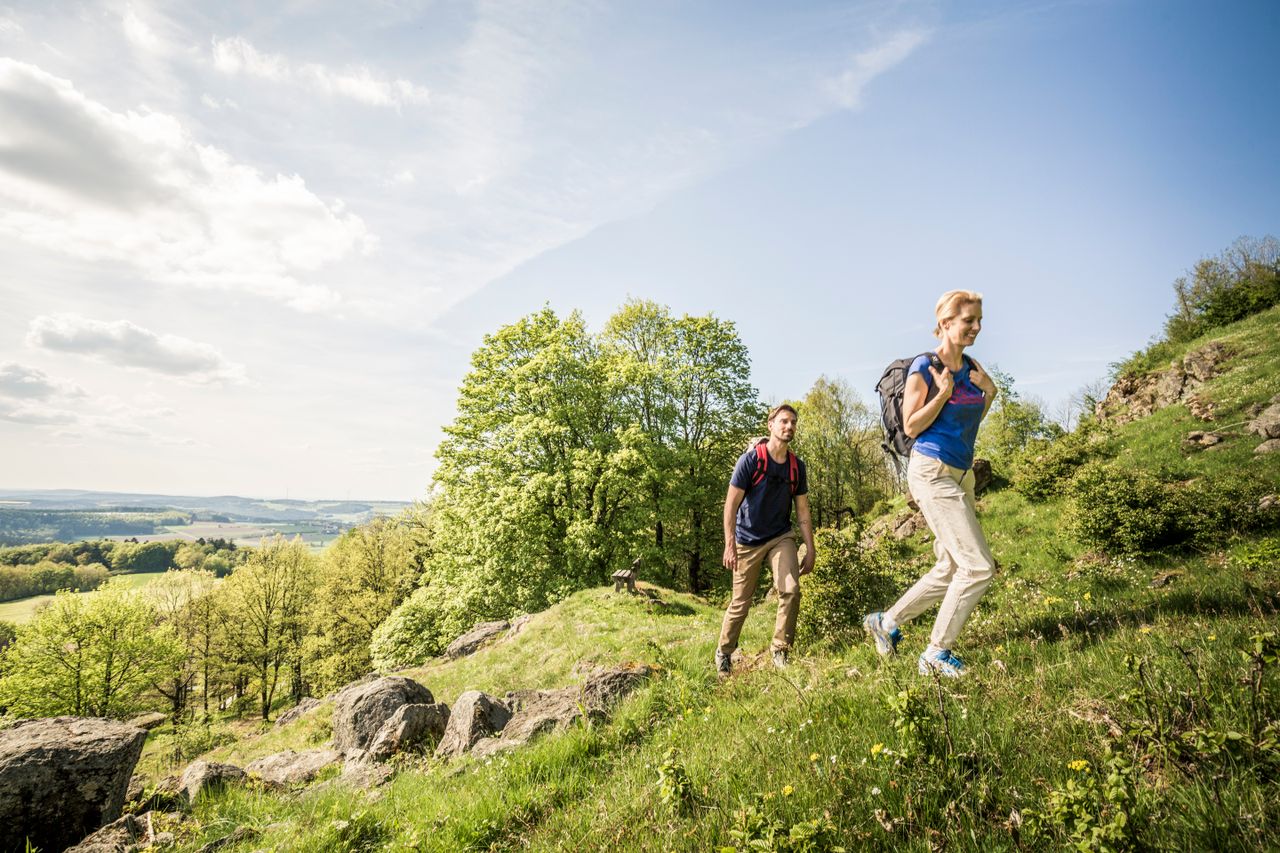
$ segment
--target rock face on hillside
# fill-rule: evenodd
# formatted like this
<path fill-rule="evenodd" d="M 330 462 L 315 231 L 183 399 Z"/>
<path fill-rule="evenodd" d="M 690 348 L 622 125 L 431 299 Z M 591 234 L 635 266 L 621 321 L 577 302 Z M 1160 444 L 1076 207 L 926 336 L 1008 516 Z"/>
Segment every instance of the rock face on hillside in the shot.
<path fill-rule="evenodd" d="M 1219 367 L 1233 354 L 1224 344 L 1216 341 L 1184 356 L 1180 362 L 1173 363 L 1168 369 L 1139 376 L 1126 376 L 1117 380 L 1103 400 L 1098 403 L 1095 413 L 1100 420 L 1115 424 L 1121 424 L 1142 418 L 1170 405 L 1190 400 L 1195 389 L 1219 373 Z"/>
<path fill-rule="evenodd" d="M 368 750 L 368 757 L 378 761 L 385 760 L 397 753 L 424 747 L 430 748 L 441 742 L 451 718 L 450 708 L 444 703 L 427 704 L 409 704 L 401 706 L 383 725 L 375 736 Z"/>
<path fill-rule="evenodd" d="M 63 850 L 120 817 L 132 771 L 139 757 L 146 734 L 145 730 L 116 721 L 70 717 L 22 721 L 0 733 L 0 823 L 7 842 L 22 850 L 24 836 L 43 850 Z"/>
<path fill-rule="evenodd" d="M 507 631 L 511 626 L 510 622 L 503 620 L 480 623 L 451 643 L 446 650 L 446 656 L 452 660 L 472 654 L 488 641 Z"/>
<path fill-rule="evenodd" d="M 283 713 L 278 717 L 275 723 L 275 727 L 280 727 L 288 724 L 300 718 L 321 704 L 320 700 L 312 697 L 304 697 L 294 707 Z"/>
<path fill-rule="evenodd" d="M 479 691 L 467 691 L 460 696 L 453 706 L 446 730 L 436 749 L 436 756 L 443 758 L 455 757 L 469 750 L 479 740 L 502 730 L 511 717 L 511 709 L 503 702 Z"/>
<path fill-rule="evenodd" d="M 245 781 L 248 777 L 244 770 L 235 765 L 197 760 L 188 766 L 181 775 L 179 783 L 180 789 L 185 792 L 188 802 L 194 803 L 202 793 L 222 787 L 226 785 Z"/>
<path fill-rule="evenodd" d="M 312 781 L 324 768 L 341 760 L 343 755 L 335 750 L 318 749 L 305 751 L 300 753 L 289 750 L 260 758 L 250 763 L 246 768 L 248 773 L 270 783 L 281 785 L 304 783 Z"/>
<path fill-rule="evenodd" d="M 647 665 L 631 665 L 597 672 L 591 675 L 581 687 L 570 687 L 549 691 L 535 690 L 519 691 L 507 694 L 506 703 L 515 711 L 498 736 L 478 741 L 472 750 L 473 755 L 481 757 L 517 747 L 540 735 L 565 730 L 585 714 L 594 721 L 604 721 L 615 703 L 639 686 L 654 672 Z"/>
<path fill-rule="evenodd" d="M 1247 424 L 1246 431 L 1260 436 L 1265 440 L 1280 439 L 1280 395 L 1273 397 L 1269 405 Z"/>
<path fill-rule="evenodd" d="M 363 755 L 372 745 L 383 727 L 402 706 L 414 704 L 434 705 L 434 698 L 428 689 L 412 679 L 396 676 L 388 676 L 367 682 L 357 683 L 341 691 L 334 697 L 333 727 L 333 748 L 349 756 Z"/>

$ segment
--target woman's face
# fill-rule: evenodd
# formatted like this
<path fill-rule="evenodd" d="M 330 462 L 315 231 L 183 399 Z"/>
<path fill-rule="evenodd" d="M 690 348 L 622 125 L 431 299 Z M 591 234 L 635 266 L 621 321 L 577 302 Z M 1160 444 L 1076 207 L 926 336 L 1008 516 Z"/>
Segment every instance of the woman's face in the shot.
<path fill-rule="evenodd" d="M 945 336 L 951 343 L 963 347 L 972 345 L 981 329 L 982 319 L 982 303 L 964 303 L 957 315 L 944 322 L 943 328 Z"/>

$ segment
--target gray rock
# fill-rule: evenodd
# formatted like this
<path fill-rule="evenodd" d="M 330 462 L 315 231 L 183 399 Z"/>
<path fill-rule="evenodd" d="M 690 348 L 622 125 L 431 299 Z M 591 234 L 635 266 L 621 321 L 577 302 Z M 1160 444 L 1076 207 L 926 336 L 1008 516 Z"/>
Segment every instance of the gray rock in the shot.
<path fill-rule="evenodd" d="M 100 829 L 74 846 L 66 849 L 65 853 L 129 853 L 145 845 L 147 830 L 142 821 L 130 813 Z"/>
<path fill-rule="evenodd" d="M 304 697 L 297 705 L 281 714 L 274 723 L 277 728 L 288 724 L 298 719 L 321 704 L 320 700 L 312 697 Z"/>
<path fill-rule="evenodd" d="M 1273 494 L 1269 494 L 1262 497 L 1259 501 L 1257 508 L 1260 512 L 1270 512 L 1280 507 L 1280 495 Z"/>
<path fill-rule="evenodd" d="M 413 704 L 401 706 L 391 718 L 382 726 L 369 748 L 368 755 L 372 760 L 384 760 L 396 753 L 421 747 L 434 748 L 444 736 L 451 715 L 449 707 L 443 703 Z"/>
<path fill-rule="evenodd" d="M 990 484 L 994 478 L 994 474 L 990 460 L 982 458 L 975 458 L 972 463 L 975 479 L 974 489 L 976 494 L 982 493 Z"/>
<path fill-rule="evenodd" d="M 448 658 L 455 659 L 470 655 L 479 649 L 482 645 L 506 631 L 511 627 L 509 622 L 502 620 L 479 623 L 466 633 L 459 637 L 448 646 L 445 653 Z"/>
<path fill-rule="evenodd" d="M 1280 449 L 1280 438 L 1273 438 L 1260 443 L 1254 450 L 1255 455 L 1262 455 L 1274 452 Z"/>
<path fill-rule="evenodd" d="M 512 621 L 509 628 L 502 639 L 508 639 L 517 636 L 525 627 L 532 617 L 530 613 L 518 617 Z"/>
<path fill-rule="evenodd" d="M 326 767 L 341 760 L 343 755 L 335 750 L 318 749 L 299 752 L 288 750 L 261 758 L 252 762 L 245 768 L 248 773 L 272 784 L 284 785 L 310 782 Z"/>
<path fill-rule="evenodd" d="M 127 724 L 141 728 L 149 731 L 158 727 L 168 720 L 168 715 L 158 712 L 144 714 L 134 717 L 127 721 Z"/>
<path fill-rule="evenodd" d="M 333 747 L 345 755 L 352 756 L 362 753 L 370 747 L 381 729 L 400 707 L 407 704 L 433 704 L 435 699 L 426 687 L 411 679 L 397 676 L 388 676 L 355 685 L 338 693 L 334 700 L 333 728 Z"/>
<path fill-rule="evenodd" d="M 46 850 L 61 850 L 120 818 L 131 775 L 138 760 L 147 732 L 114 720 L 68 717 L 47 719 L 24 720 L 0 732 L 0 827 L 19 849 L 24 838 L 29 838 L 32 844 Z"/>
<path fill-rule="evenodd" d="M 473 751 L 474 755 L 487 756 L 521 745 L 540 735 L 565 730 L 585 715 L 593 721 L 604 721 L 615 703 L 650 677 L 652 669 L 644 664 L 599 671 L 591 675 L 582 686 L 548 691 L 520 691 L 507 694 L 507 700 L 516 709 L 499 737 L 479 742 Z"/>
<path fill-rule="evenodd" d="M 202 759 L 194 762 L 185 769 L 179 780 L 179 786 L 191 804 L 196 802 L 201 793 L 234 783 L 242 782 L 247 779 L 247 774 L 242 768 L 229 764 L 210 762 Z"/>
<path fill-rule="evenodd" d="M 1265 439 L 1275 439 L 1280 438 L 1280 404 L 1273 403 L 1264 409 L 1252 420 L 1246 426 L 1247 431 L 1260 436 Z"/>
<path fill-rule="evenodd" d="M 1182 442 L 1183 449 L 1194 450 L 1208 448 L 1220 445 L 1223 440 L 1223 436 L 1215 432 L 1198 430 L 1194 430 L 1187 433 Z"/>
<path fill-rule="evenodd" d="M 1095 412 L 1101 421 L 1117 424 L 1122 424 L 1147 416 L 1160 409 L 1192 398 L 1194 390 L 1220 372 L 1219 368 L 1233 353 L 1221 342 L 1212 342 L 1188 355 L 1165 370 L 1137 376 L 1122 377 L 1115 382 L 1104 399 L 1098 403 Z M 1204 408 L 1200 403 L 1195 408 Z"/>
<path fill-rule="evenodd" d="M 452 708 L 448 724 L 435 752 L 436 756 L 442 758 L 451 758 L 466 752 L 479 740 L 502 730 L 511 717 L 511 709 L 503 702 L 478 691 L 467 691 L 460 696 Z"/>
<path fill-rule="evenodd" d="M 395 772 L 389 765 L 365 761 L 349 761 L 344 764 L 342 773 L 337 781 L 341 784 L 366 790 L 386 784 L 392 777 Z"/>

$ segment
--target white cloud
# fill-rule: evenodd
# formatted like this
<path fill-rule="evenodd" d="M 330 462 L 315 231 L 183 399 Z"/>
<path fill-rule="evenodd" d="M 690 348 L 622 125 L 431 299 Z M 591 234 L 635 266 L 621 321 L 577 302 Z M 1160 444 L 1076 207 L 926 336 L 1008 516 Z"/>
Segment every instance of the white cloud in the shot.
<path fill-rule="evenodd" d="M 27 403 L 0 398 L 0 419 L 15 423 L 38 426 L 68 426 L 80 423 L 82 417 L 74 411 L 52 407 L 41 403 Z"/>
<path fill-rule="evenodd" d="M 0 396 L 23 399 L 46 400 L 56 397 L 72 398 L 85 396 L 85 391 L 73 382 L 53 379 L 39 369 L 12 362 L 2 362 L 0 366 Z"/>
<path fill-rule="evenodd" d="M 168 53 L 167 46 L 132 4 L 128 4 L 122 18 L 122 27 L 128 41 L 136 47 L 149 52 L 160 54 Z"/>
<path fill-rule="evenodd" d="M 848 109 L 856 108 L 860 103 L 863 88 L 875 78 L 906 59 L 913 51 L 927 40 L 929 33 L 913 30 L 900 32 L 876 46 L 854 56 L 850 67 L 827 83 L 827 90 L 839 106 Z"/>
<path fill-rule="evenodd" d="M 309 191 L 299 175 L 264 176 L 218 149 L 196 143 L 178 119 L 156 111 L 117 113 L 83 95 L 69 83 L 30 65 L 0 57 L 0 191 L 0 233 L 92 261 L 113 261 L 133 265 L 150 279 L 161 283 L 247 292 L 275 299 L 307 311 L 336 306 L 340 296 L 328 288 L 300 281 L 298 277 L 359 251 L 368 252 L 376 242 L 359 217 L 343 211 L 340 203 L 328 204 Z"/>
<path fill-rule="evenodd" d="M 55 351 L 81 355 L 114 365 L 151 371 L 196 382 L 238 382 L 244 380 L 244 366 L 229 361 L 215 348 L 207 344 L 168 334 L 161 335 L 126 321 L 105 322 L 68 314 L 36 317 L 31 323 L 27 339 L 29 345 Z"/>
<path fill-rule="evenodd" d="M 236 111 L 240 109 L 239 105 L 232 99 L 218 99 L 206 93 L 201 96 L 201 103 L 208 108 L 215 111 L 226 109 Z"/>
<path fill-rule="evenodd" d="M 428 103 L 431 95 L 426 88 L 403 79 L 391 79 L 364 66 L 352 66 L 336 71 L 318 63 L 293 63 L 281 55 L 261 52 L 242 36 L 213 40 L 213 63 L 218 70 L 230 75 L 243 75 L 304 87 L 327 95 L 344 97 L 373 106 L 401 108 L 405 106 Z"/>

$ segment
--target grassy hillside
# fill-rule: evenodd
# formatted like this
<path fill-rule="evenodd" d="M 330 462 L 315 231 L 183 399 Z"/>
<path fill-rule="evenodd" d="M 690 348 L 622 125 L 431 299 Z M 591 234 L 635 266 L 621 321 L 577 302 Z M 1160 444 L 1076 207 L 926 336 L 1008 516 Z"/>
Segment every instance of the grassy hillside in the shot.
<path fill-rule="evenodd" d="M 1065 491 L 1037 504 L 1008 487 L 982 497 L 981 516 L 1002 569 L 960 641 L 971 673 L 955 684 L 917 676 L 914 657 L 927 641 L 928 618 L 907 628 L 903 656 L 881 660 L 869 644 L 801 648 L 795 665 L 781 673 L 753 659 L 727 682 L 716 682 L 711 665 L 721 605 L 658 589 L 662 603 L 600 590 L 583 592 L 533 618 L 522 633 L 463 660 L 408 671 L 447 703 L 467 688 L 490 691 L 573 684 L 588 665 L 640 660 L 661 665 L 661 674 L 623 704 L 608 725 L 584 726 L 493 759 L 441 765 L 428 758 L 405 760 L 390 786 L 367 793 L 333 785 L 287 794 L 242 787 L 202 800 L 179 833 L 183 849 L 194 849 L 246 825 L 262 834 L 225 850 L 529 849 L 538 850 L 903 850 L 1098 849 L 1273 850 L 1280 835 L 1280 688 L 1276 613 L 1280 598 L 1280 537 L 1273 528 L 1237 533 L 1225 528 L 1156 554 L 1112 556 L 1082 544 L 1071 522 L 1078 509 Z M 1240 480 L 1280 492 L 1280 453 L 1256 457 L 1257 437 L 1242 433 L 1249 407 L 1280 393 L 1280 310 L 1274 309 L 1218 332 L 1235 354 L 1197 394 L 1216 405 L 1216 423 L 1205 425 L 1180 404 L 1100 435 L 1092 452 L 1137 479 L 1146 471 L 1203 502 L 1231 499 Z M 209 757 L 239 763 L 286 748 L 303 748 L 328 738 L 327 707 L 293 724 L 220 747 Z M 745 652 L 765 650 L 772 625 L 772 603 L 755 608 L 742 638 Z M 1183 451 L 1181 436 L 1206 427 L 1226 434 L 1213 450 Z M 148 745 L 144 769 L 163 774 L 172 744 L 162 732 Z M 909 541 L 913 571 L 926 563 L 927 541 Z"/>

